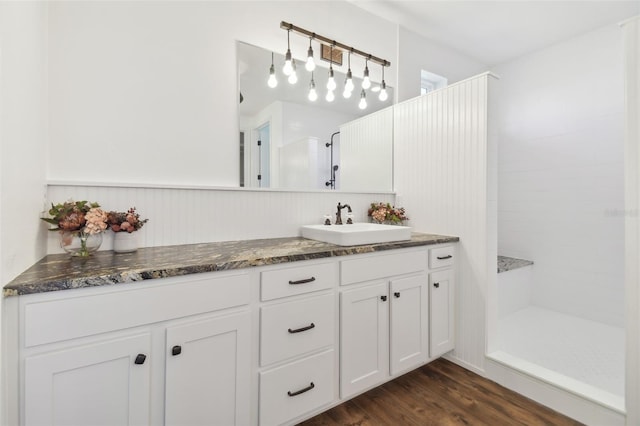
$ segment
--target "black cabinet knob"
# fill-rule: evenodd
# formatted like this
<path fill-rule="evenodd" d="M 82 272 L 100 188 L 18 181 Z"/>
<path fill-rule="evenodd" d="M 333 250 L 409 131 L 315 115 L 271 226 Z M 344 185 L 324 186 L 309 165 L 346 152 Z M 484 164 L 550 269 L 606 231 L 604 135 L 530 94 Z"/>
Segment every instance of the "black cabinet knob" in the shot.
<path fill-rule="evenodd" d="M 144 364 L 145 361 L 147 356 L 144 354 L 138 354 L 135 359 L 134 363 L 137 365 L 141 365 Z"/>
<path fill-rule="evenodd" d="M 435 288 L 439 288 L 440 284 L 437 282 L 433 284 Z"/>
<path fill-rule="evenodd" d="M 387 296 L 385 295 L 381 296 L 380 295 L 380 299 L 384 302 L 387 300 Z"/>
<path fill-rule="evenodd" d="M 400 292 L 394 292 L 394 296 L 397 298 L 401 297 L 400 296 Z"/>
<path fill-rule="evenodd" d="M 181 346 L 177 345 L 172 347 L 172 354 L 173 356 L 177 356 L 177 355 L 181 354 L 182 349 Z"/>

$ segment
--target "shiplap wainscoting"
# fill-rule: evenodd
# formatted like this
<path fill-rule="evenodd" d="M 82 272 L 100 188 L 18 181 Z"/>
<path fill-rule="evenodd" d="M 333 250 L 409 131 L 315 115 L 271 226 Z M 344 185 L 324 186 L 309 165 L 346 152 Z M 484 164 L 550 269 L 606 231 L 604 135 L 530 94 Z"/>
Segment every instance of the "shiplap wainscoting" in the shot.
<path fill-rule="evenodd" d="M 495 160 L 488 157 L 496 154 L 495 147 L 490 144 L 488 134 L 488 86 L 495 77 L 486 73 L 396 105 L 394 117 L 394 143 L 395 187 L 399 204 L 407 208 L 414 230 L 459 236 L 456 284 L 457 288 L 457 314 L 456 347 L 451 359 L 479 373 L 483 370 L 485 352 L 487 287 L 496 275 L 496 245 L 494 241 L 496 225 L 495 177 L 491 178 L 489 166 L 495 171 Z"/>
<path fill-rule="evenodd" d="M 140 231 L 140 247 L 146 247 L 211 242 L 298 236 L 300 225 L 322 223 L 323 214 L 334 214 L 338 201 L 352 205 L 355 220 L 359 222 L 366 221 L 369 204 L 375 201 L 394 203 L 394 196 L 390 193 L 352 193 L 323 191 L 305 192 L 265 190 L 166 188 L 103 186 L 60 185 L 50 184 L 48 188 L 48 202 L 61 202 L 69 199 L 95 201 L 99 202 L 105 209 L 123 211 L 134 205 L 142 217 L 151 219 Z M 48 253 L 61 253 L 57 233 L 50 233 L 48 240 Z M 112 232 L 107 232 L 100 250 L 109 250 L 112 246 Z"/>

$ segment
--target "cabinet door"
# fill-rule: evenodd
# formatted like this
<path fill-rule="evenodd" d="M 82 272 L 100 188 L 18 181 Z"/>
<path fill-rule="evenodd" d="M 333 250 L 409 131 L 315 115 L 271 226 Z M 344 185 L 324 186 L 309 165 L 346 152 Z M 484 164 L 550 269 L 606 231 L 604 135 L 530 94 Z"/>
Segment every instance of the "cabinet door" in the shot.
<path fill-rule="evenodd" d="M 250 316 L 248 311 L 232 315 L 213 317 L 205 320 L 168 327 L 166 332 L 167 346 L 165 396 L 165 425 L 189 425 L 244 425 L 249 424 Z"/>
<path fill-rule="evenodd" d="M 455 348 L 454 291 L 454 278 L 452 269 L 447 269 L 442 271 L 430 273 L 429 284 L 429 293 L 430 303 L 429 307 L 430 315 L 430 336 L 429 351 L 430 357 L 437 357 Z"/>
<path fill-rule="evenodd" d="M 36 356 L 26 357 L 25 362 L 25 425 L 142 425 L 149 424 L 150 397 L 150 360 L 146 359 L 150 351 L 150 334 L 140 334 L 71 348 Z"/>
<path fill-rule="evenodd" d="M 388 375 L 388 286 L 385 281 L 355 290 L 343 291 L 340 300 L 341 320 L 340 327 L 341 331 L 340 338 L 340 373 L 341 397 L 347 397 L 376 384 L 385 379 Z"/>
<path fill-rule="evenodd" d="M 391 292 L 390 297 L 391 301 L 390 308 L 390 366 L 391 374 L 394 375 L 418 366 L 427 361 L 428 316 L 427 309 L 427 279 L 426 272 L 418 275 L 404 278 L 393 279 L 390 284 Z"/>

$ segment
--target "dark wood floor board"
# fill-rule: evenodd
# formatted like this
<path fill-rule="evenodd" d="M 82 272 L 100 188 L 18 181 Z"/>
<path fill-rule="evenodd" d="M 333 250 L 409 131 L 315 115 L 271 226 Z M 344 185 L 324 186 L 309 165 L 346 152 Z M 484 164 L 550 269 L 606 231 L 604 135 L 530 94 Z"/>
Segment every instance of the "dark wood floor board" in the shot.
<path fill-rule="evenodd" d="M 395 379 L 302 423 L 305 426 L 432 426 L 458 426 L 463 425 L 484 426 L 520 425 L 531 426 L 577 426 L 581 424 L 461 367 L 443 359 L 440 359 Z"/>
<path fill-rule="evenodd" d="M 498 394 L 482 388 L 482 382 L 489 382 L 477 375 L 470 376 L 460 374 L 453 376 L 443 374 L 441 370 L 431 369 L 422 369 L 418 372 L 424 377 L 416 379 L 423 381 L 427 380 L 432 384 L 430 391 L 434 386 L 439 395 L 451 401 L 459 407 L 459 409 L 464 410 L 481 422 L 487 424 L 496 424 L 506 417 L 511 419 L 511 425 L 531 426 L 530 412 L 512 403 L 513 399 L 509 399 L 509 404 L 504 404 L 505 396 L 511 398 L 512 394 L 496 396 Z M 461 368 L 456 365 L 457 370 Z"/>
<path fill-rule="evenodd" d="M 564 421 L 559 420 L 555 411 L 547 409 L 537 409 L 541 405 L 494 382 L 483 378 L 470 371 L 449 362 L 438 363 L 438 368 L 419 370 L 423 374 L 427 371 L 435 371 L 450 378 L 452 382 L 460 383 L 462 387 L 472 392 L 482 404 L 493 409 L 498 412 L 502 412 L 512 418 L 515 424 L 521 424 L 526 426 L 545 425 L 553 424 L 574 426 L 581 424 L 564 416 Z M 508 400 L 508 404 L 503 403 Z"/>

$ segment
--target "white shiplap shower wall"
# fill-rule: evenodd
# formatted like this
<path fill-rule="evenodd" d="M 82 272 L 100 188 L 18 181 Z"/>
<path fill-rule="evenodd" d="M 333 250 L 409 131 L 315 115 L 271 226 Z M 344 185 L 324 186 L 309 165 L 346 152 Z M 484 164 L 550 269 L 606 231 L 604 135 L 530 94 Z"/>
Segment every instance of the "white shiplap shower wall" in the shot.
<path fill-rule="evenodd" d="M 414 230 L 459 236 L 460 240 L 457 261 L 457 297 L 456 349 L 452 355 L 454 360 L 476 371 L 483 371 L 485 350 L 487 289 L 491 280 L 495 279 L 496 257 L 495 231 L 496 225 L 495 160 L 489 157 L 496 153 L 488 138 L 488 87 L 493 75 L 483 74 L 395 106 L 394 122 L 395 187 L 399 204 L 407 208 Z"/>
<path fill-rule="evenodd" d="M 394 197 L 392 193 L 340 193 L 328 191 L 308 192 L 260 190 L 186 188 L 159 188 L 124 186 L 90 186 L 62 184 L 48 186 L 48 202 L 61 202 L 69 199 L 94 201 L 99 202 L 104 209 L 123 211 L 134 205 L 142 217 L 151 219 L 139 232 L 140 247 L 147 247 L 210 242 L 299 236 L 300 225 L 321 223 L 323 213 L 335 214 L 337 202 L 351 204 L 356 221 L 366 221 L 369 204 L 376 201 L 393 203 Z M 57 233 L 50 233 L 48 240 L 48 253 L 61 253 Z M 107 231 L 101 249 L 112 249 L 112 234 Z"/>

